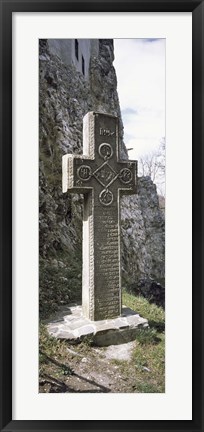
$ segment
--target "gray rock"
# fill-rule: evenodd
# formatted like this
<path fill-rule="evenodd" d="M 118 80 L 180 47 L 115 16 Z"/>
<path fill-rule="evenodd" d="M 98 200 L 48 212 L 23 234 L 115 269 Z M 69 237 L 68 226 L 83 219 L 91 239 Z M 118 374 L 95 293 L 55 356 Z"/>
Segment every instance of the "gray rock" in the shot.
<path fill-rule="evenodd" d="M 39 249 L 41 259 L 47 263 L 51 258 L 60 256 L 59 260 L 65 264 L 64 269 L 59 266 L 61 272 L 70 267 L 70 297 L 75 300 L 81 296 L 80 280 L 77 290 L 75 283 L 71 284 L 71 279 L 76 277 L 81 271 L 82 217 L 82 196 L 64 197 L 61 190 L 61 159 L 63 154 L 69 153 L 82 154 L 82 118 L 89 111 L 107 112 L 119 117 L 120 129 L 119 140 L 121 160 L 128 158 L 123 139 L 123 128 L 117 91 L 117 79 L 113 63 L 114 54 L 113 41 L 109 39 L 100 40 L 99 54 L 92 57 L 90 63 L 90 78 L 85 81 L 81 75 L 75 71 L 74 66 L 66 66 L 58 57 L 51 54 L 46 40 L 40 40 L 40 55 L 50 61 L 41 60 L 40 66 L 39 105 L 40 111 L 39 120 L 39 154 L 40 158 L 39 175 L 39 205 L 40 209 L 39 228 Z M 122 278 L 124 287 L 136 283 L 145 277 L 150 277 L 156 281 L 164 278 L 164 216 L 160 213 L 156 188 L 149 178 L 141 178 L 138 182 L 138 196 L 123 198 L 121 216 L 122 220 L 121 227 Z M 52 308 L 64 300 L 64 291 L 58 290 L 55 303 L 52 302 L 53 290 L 48 289 L 49 283 L 49 274 L 46 274 L 46 286 L 40 270 L 40 293 L 41 311 L 45 304 L 45 296 L 49 306 L 46 312 L 51 312 Z"/>

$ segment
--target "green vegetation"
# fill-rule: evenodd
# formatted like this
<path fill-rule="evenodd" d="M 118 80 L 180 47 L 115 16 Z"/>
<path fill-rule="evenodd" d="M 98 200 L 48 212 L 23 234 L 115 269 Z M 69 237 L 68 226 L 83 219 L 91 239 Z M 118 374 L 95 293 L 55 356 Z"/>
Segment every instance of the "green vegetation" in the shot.
<path fill-rule="evenodd" d="M 52 357 L 56 358 L 57 357 L 58 359 L 62 358 L 64 354 L 64 350 L 66 347 L 66 343 L 53 337 L 49 336 L 45 325 L 41 323 L 39 329 L 39 345 L 40 359 L 40 363 L 41 367 L 44 363 L 47 363 L 46 357 Z"/>
<path fill-rule="evenodd" d="M 150 303 L 142 297 L 136 297 L 124 291 L 123 294 L 123 303 L 137 312 L 143 317 L 148 319 L 149 324 L 149 328 L 138 330 L 138 334 L 136 340 L 136 346 L 132 356 L 131 366 L 135 368 L 135 372 L 133 376 L 133 383 L 132 385 L 135 392 L 141 392 L 150 393 L 155 392 L 159 393 L 165 391 L 165 337 L 164 333 L 165 325 L 165 316 L 164 311 L 162 308 Z M 124 373 L 129 374 L 127 363 L 124 370 L 124 367 L 124 361 L 122 367 Z"/>
<path fill-rule="evenodd" d="M 164 334 L 165 322 L 164 310 L 150 303 L 145 299 L 141 297 L 136 297 L 123 291 L 123 303 L 137 312 L 143 317 L 148 319 L 149 324 L 149 328 L 145 329 L 139 329 L 137 334 L 135 347 L 130 361 L 110 360 L 104 358 L 104 353 L 106 348 L 101 348 L 94 351 L 93 341 L 85 340 L 81 344 L 74 345 L 62 340 L 58 340 L 49 336 L 45 326 L 41 323 L 39 332 L 40 340 L 39 344 L 40 356 L 39 364 L 40 366 L 40 391 L 47 392 L 57 392 L 76 391 L 80 382 L 84 382 L 85 378 L 83 378 L 84 370 L 83 368 L 88 366 L 89 374 L 93 373 L 99 376 L 98 381 L 102 384 L 100 374 L 112 373 L 113 378 L 116 370 L 120 375 L 123 383 L 120 389 L 117 378 L 115 378 L 115 386 L 110 387 L 112 392 L 117 391 L 132 393 L 161 393 L 165 392 L 165 336 Z M 71 390 L 69 386 L 71 382 Z"/>
<path fill-rule="evenodd" d="M 66 361 L 65 355 L 67 350 L 66 342 L 58 340 L 48 335 L 46 328 L 43 324 L 40 324 L 39 333 L 39 373 L 40 381 L 46 379 L 48 383 L 51 383 L 54 388 L 54 392 L 62 391 L 63 393 L 65 390 L 64 384 L 61 378 L 69 376 L 73 374 L 73 370 L 68 364 L 64 364 L 64 361 Z"/>
<path fill-rule="evenodd" d="M 66 254 L 66 261 L 63 256 L 63 252 L 58 256 L 59 260 L 50 259 L 49 261 L 40 258 L 39 265 L 39 305 L 40 317 L 44 319 L 49 316 L 54 312 L 58 310 L 59 306 L 65 304 L 81 299 L 81 283 L 82 285 L 81 276 L 81 257 L 73 253 Z M 69 266 L 65 265 L 68 259 Z M 52 265 L 54 260 L 57 265 Z"/>
<path fill-rule="evenodd" d="M 150 304 L 148 300 L 141 296 L 142 297 L 138 296 L 137 297 L 128 293 L 124 290 L 123 291 L 122 297 L 123 301 L 123 305 L 125 305 L 131 308 L 145 318 L 148 319 L 149 324 L 150 328 L 154 328 L 158 330 L 159 331 L 164 331 L 165 325 L 165 313 L 163 309 L 164 308 L 159 307 L 152 303 Z"/>

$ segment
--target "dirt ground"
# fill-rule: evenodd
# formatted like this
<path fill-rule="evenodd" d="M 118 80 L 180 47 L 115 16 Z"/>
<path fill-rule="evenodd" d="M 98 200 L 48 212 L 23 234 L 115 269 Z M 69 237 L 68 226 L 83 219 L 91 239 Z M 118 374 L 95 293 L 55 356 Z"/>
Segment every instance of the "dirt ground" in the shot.
<path fill-rule="evenodd" d="M 134 384 L 132 377 L 136 370 L 131 370 L 131 353 L 134 348 L 136 342 L 131 342 L 128 344 L 112 346 L 107 348 L 91 347 L 85 345 L 87 344 L 71 345 L 67 346 L 67 357 L 65 363 L 65 353 L 63 356 L 63 362 L 50 357 L 46 355 L 44 359 L 46 365 L 41 372 L 40 377 L 39 391 L 43 393 L 64 393 L 68 392 L 87 393 L 96 393 L 119 392 L 125 393 L 134 392 Z"/>

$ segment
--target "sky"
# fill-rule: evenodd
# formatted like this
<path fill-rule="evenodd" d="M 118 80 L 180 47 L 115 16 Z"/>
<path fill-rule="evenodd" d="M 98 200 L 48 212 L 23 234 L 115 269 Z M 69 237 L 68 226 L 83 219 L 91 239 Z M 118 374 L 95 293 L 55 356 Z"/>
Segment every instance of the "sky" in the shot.
<path fill-rule="evenodd" d="M 124 141 L 127 148 L 134 148 L 128 152 L 130 159 L 137 159 L 143 155 L 158 149 L 162 138 L 165 137 L 165 39 L 114 39 L 114 51 L 115 55 L 114 66 L 116 70 L 118 85 L 118 92 L 122 117 L 124 128 Z"/>

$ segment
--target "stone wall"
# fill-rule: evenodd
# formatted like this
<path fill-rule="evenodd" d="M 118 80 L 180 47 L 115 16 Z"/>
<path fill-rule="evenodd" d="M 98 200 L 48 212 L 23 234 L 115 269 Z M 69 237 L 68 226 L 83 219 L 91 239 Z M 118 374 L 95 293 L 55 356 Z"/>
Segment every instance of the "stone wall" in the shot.
<path fill-rule="evenodd" d="M 62 177 L 61 164 L 62 156 L 67 153 L 82 154 L 82 121 L 85 114 L 89 111 L 107 112 L 119 116 L 120 128 L 120 158 L 127 159 L 127 153 L 123 140 L 123 127 L 117 91 L 117 80 L 113 62 L 114 56 L 113 41 L 109 39 L 99 40 L 99 53 L 90 58 L 89 80 L 85 80 L 82 74 L 76 71 L 73 65 L 67 65 L 57 56 L 50 52 L 47 40 L 40 40 L 39 94 L 39 153 L 40 157 L 39 172 L 39 237 L 40 259 L 40 297 L 41 309 L 44 313 L 47 304 L 47 313 L 58 305 L 81 296 L 81 245 L 82 213 L 83 196 L 79 195 L 62 194 Z M 138 182 L 138 195 L 122 198 L 122 242 L 123 284 L 127 286 L 149 276 L 156 280 L 164 279 L 164 218 L 160 211 L 156 188 L 149 178 L 141 178 Z"/>
<path fill-rule="evenodd" d="M 98 39 L 48 39 L 47 41 L 50 52 L 51 53 L 59 57 L 65 65 L 74 65 L 77 71 L 83 73 L 86 79 L 90 78 L 89 77 L 89 73 L 90 57 L 92 55 L 98 56 L 99 48 L 99 43 Z M 77 43 L 78 47 L 78 54 L 76 58 L 75 43 Z M 82 57 L 84 61 L 84 70 L 83 72 Z"/>

